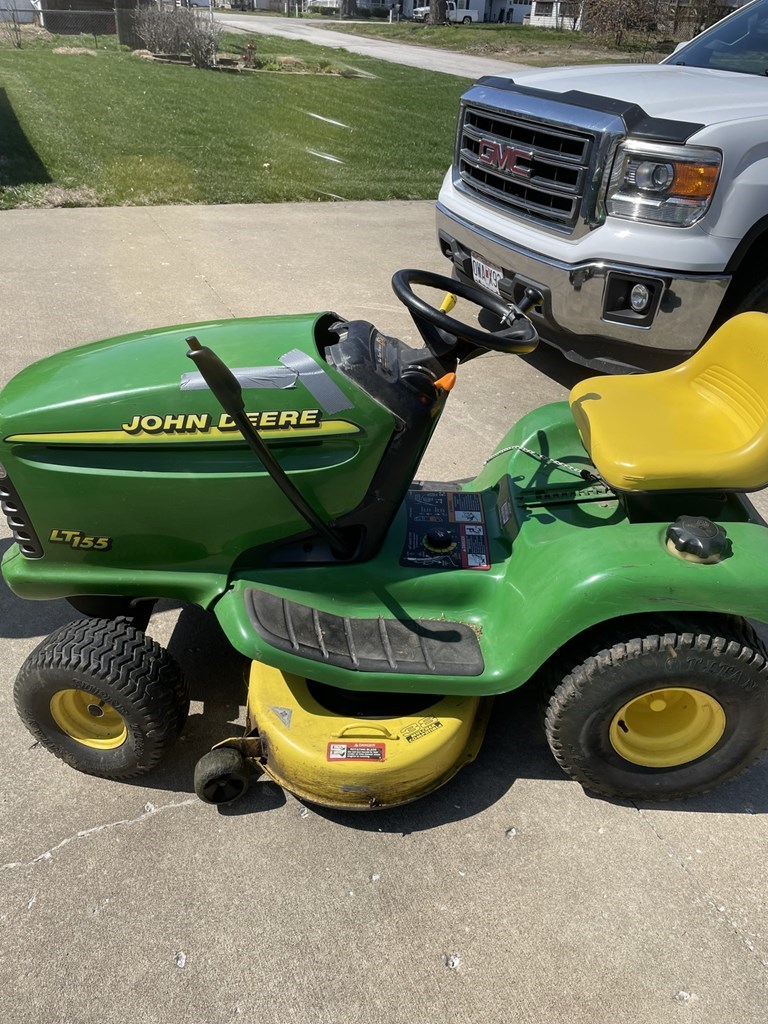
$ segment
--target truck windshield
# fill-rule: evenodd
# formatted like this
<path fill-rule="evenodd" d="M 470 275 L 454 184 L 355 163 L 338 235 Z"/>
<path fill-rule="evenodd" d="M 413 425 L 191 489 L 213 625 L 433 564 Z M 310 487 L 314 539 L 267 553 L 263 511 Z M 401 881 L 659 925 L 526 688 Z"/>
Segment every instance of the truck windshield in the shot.
<path fill-rule="evenodd" d="M 698 37 L 667 59 L 665 63 L 760 75 L 768 75 L 768 0 L 757 0 Z"/>

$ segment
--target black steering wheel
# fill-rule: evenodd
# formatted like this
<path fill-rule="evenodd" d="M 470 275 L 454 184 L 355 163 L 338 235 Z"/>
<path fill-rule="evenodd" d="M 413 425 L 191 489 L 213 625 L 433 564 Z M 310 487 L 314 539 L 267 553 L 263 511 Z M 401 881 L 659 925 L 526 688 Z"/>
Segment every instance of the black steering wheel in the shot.
<path fill-rule="evenodd" d="M 393 274 L 392 285 L 395 294 L 408 309 L 428 345 L 433 348 L 429 338 L 431 331 L 423 332 L 421 321 L 457 340 L 482 349 L 517 354 L 531 353 L 538 345 L 538 335 L 534 326 L 521 309 L 488 291 L 452 278 L 421 270 L 405 269 Z M 498 316 L 508 326 L 499 331 L 490 332 L 464 324 L 431 305 L 414 293 L 412 285 L 431 287 L 453 293 Z"/>

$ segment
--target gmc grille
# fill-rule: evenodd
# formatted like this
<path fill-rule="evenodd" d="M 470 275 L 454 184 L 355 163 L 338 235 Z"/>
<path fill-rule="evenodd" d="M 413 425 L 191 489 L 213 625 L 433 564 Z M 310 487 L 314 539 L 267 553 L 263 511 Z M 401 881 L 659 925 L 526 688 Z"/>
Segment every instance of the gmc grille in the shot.
<path fill-rule="evenodd" d="M 595 139 L 591 133 L 571 130 L 502 113 L 468 106 L 464 110 L 458 138 L 457 166 L 463 186 L 479 198 L 502 206 L 512 213 L 550 226 L 572 231 L 579 217 Z M 503 154 L 511 147 L 523 151 L 517 162 L 518 170 L 504 169 L 480 160 L 481 143 Z"/>
<path fill-rule="evenodd" d="M 42 557 L 43 553 L 42 547 L 36 534 L 30 523 L 26 512 L 13 485 L 7 476 L 0 476 L 0 507 L 6 518 L 10 530 L 22 554 L 29 558 L 37 558 Z"/>

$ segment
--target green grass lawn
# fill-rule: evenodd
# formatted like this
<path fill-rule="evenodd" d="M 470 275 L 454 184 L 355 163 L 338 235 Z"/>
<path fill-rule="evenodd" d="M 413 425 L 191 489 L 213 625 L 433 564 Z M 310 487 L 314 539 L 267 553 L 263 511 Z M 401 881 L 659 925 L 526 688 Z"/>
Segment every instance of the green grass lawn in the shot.
<path fill-rule="evenodd" d="M 475 55 L 490 56 L 517 60 L 532 65 L 562 64 L 605 61 L 658 61 L 663 55 L 654 42 L 643 35 L 628 37 L 621 47 L 616 47 L 610 40 L 579 32 L 486 22 L 469 25 L 434 26 L 405 21 L 396 24 L 369 22 L 363 24 L 343 22 L 335 19 L 326 26 L 341 32 L 413 44 L 437 47 Z M 672 48 L 666 45 L 665 52 Z"/>
<path fill-rule="evenodd" d="M 450 160 L 459 96 L 468 83 L 450 76 L 425 72 L 294 41 L 259 36 L 252 39 L 259 54 L 284 54 L 354 66 L 376 77 L 342 78 L 325 75 L 227 74 L 145 61 L 101 42 L 96 56 L 54 54 L 49 43 L 26 44 L 19 50 L 0 46 L 0 210 L 22 205 L 140 205 L 170 203 L 247 203 L 331 199 L 433 199 Z M 241 52 L 249 36 L 223 36 L 221 50 Z M 60 46 L 94 46 L 94 37 L 56 39 Z"/>

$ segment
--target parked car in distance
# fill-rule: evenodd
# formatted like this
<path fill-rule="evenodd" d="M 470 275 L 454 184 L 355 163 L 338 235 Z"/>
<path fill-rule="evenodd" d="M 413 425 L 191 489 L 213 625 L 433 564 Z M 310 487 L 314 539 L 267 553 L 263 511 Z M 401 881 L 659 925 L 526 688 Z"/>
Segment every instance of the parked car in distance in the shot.
<path fill-rule="evenodd" d="M 452 23 L 470 24 L 481 20 L 479 11 L 469 6 L 468 0 L 448 0 L 446 7 L 446 21 Z M 413 9 L 412 16 L 413 20 L 418 21 L 429 22 L 431 17 L 431 6 L 421 6 Z"/>

